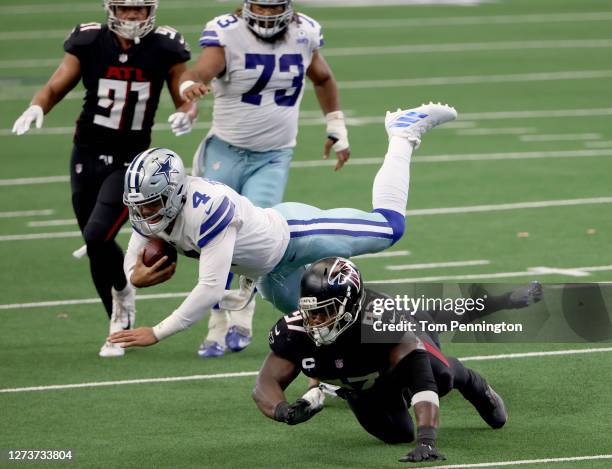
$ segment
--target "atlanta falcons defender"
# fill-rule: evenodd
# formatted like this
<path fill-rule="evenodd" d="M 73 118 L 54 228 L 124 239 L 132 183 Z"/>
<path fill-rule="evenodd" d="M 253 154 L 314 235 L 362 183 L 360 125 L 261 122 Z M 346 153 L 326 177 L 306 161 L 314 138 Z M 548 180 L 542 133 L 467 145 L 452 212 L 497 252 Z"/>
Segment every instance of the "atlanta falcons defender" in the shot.
<path fill-rule="evenodd" d="M 212 127 L 194 156 L 194 173 L 224 183 L 259 207 L 270 208 L 282 202 L 298 130 L 298 116 L 306 76 L 311 80 L 327 124 L 324 151 L 325 159 L 334 148 L 337 158 L 336 170 L 340 169 L 349 157 L 350 153 L 346 127 L 340 106 L 338 89 L 332 71 L 320 52 L 323 42 L 321 27 L 314 19 L 293 10 L 292 0 L 246 0 L 237 12 L 216 17 L 207 23 L 199 40 L 203 49 L 197 62 L 182 78 L 181 88 L 188 99 L 195 99 L 206 93 L 210 83 L 215 96 Z M 224 354 L 226 347 L 233 351 L 240 351 L 250 343 L 255 300 L 250 301 L 241 311 L 227 311 L 225 298 L 220 310 L 214 308 L 209 320 L 209 332 L 198 352 L 201 357 L 217 357 Z M 245 303 L 252 295 L 248 289 L 230 291 L 236 303 Z"/>
<path fill-rule="evenodd" d="M 405 229 L 405 212 L 407 204 L 411 155 L 424 133 L 433 127 L 455 119 L 457 112 L 449 106 L 431 103 L 410 110 L 387 113 L 385 124 L 390 141 L 388 151 L 373 183 L 373 212 L 347 208 L 326 210 L 299 203 L 283 203 L 271 208 L 259 208 L 224 184 L 206 179 L 186 176 L 179 156 L 167 149 L 151 149 L 139 155 L 128 168 L 125 179 L 124 200 L 130 210 L 130 219 L 135 229 L 129 244 L 125 262 L 126 275 L 135 287 L 145 287 L 164 281 L 173 274 L 175 265 L 159 270 L 165 258 L 149 269 L 142 263 L 142 250 L 149 236 L 158 237 L 174 245 L 180 253 L 199 258 L 199 282 L 179 308 L 153 328 L 142 328 L 115 333 L 110 338 L 113 343 L 121 343 L 123 347 L 151 345 L 190 326 L 202 318 L 224 295 L 226 278 L 229 271 L 255 279 L 262 295 L 282 311 L 288 313 L 297 310 L 299 295 L 299 282 L 304 271 L 304 266 L 318 259 L 332 255 L 350 256 L 384 250 L 400 239 Z"/>
<path fill-rule="evenodd" d="M 122 204 L 123 180 L 126 168 L 135 156 L 150 146 L 152 126 L 162 89 L 166 81 L 177 111 L 170 119 L 173 132 L 178 136 L 189 132 L 195 115 L 195 106 L 179 97 L 179 79 L 190 57 L 188 45 L 176 30 L 166 26 L 154 27 L 158 0 L 104 0 L 108 24 L 88 23 L 77 25 L 69 35 L 64 44 L 65 55 L 60 65 L 48 82 L 34 97 L 29 107 L 14 124 L 13 132 L 19 135 L 26 133 L 33 123 L 41 129 L 44 116 L 82 80 L 86 92 L 82 111 L 77 122 L 70 165 L 73 208 L 86 244 L 93 281 L 110 319 L 110 332 L 133 326 L 135 317 L 134 293 L 123 272 L 123 251 L 115 241 L 116 235 L 128 216 L 126 207 Z M 106 341 L 98 354 L 103 357 L 123 356 L 124 350 Z"/>
<path fill-rule="evenodd" d="M 283 391 L 302 372 L 308 377 L 338 386 L 336 394 L 345 399 L 359 422 L 366 431 L 386 443 L 409 443 L 415 439 L 413 421 L 407 409 L 412 405 L 416 420 L 416 447 L 400 460 L 404 462 L 432 461 L 446 459 L 435 446 L 439 419 L 439 398 L 455 388 L 474 406 L 486 423 L 496 430 L 507 422 L 507 413 L 502 399 L 477 372 L 463 366 L 458 359 L 442 355 L 435 338 L 423 333 L 393 333 L 390 343 L 362 343 L 362 323 L 367 327 L 373 316 L 373 304 L 388 297 L 363 287 L 363 278 L 355 264 L 345 258 L 331 257 L 310 264 L 301 281 L 301 295 L 298 311 L 279 320 L 269 333 L 270 351 L 258 375 L 253 397 L 262 413 L 270 418 L 292 425 L 307 421 L 322 409 L 323 393 L 315 386 L 293 404 L 287 402 Z M 534 301 L 532 290 L 527 288 L 521 307 Z M 427 313 L 421 313 L 417 320 L 434 321 Z M 499 307 L 503 296 L 493 300 L 493 307 Z M 506 301 L 505 306 L 518 307 L 518 303 Z M 401 315 L 397 311 L 386 311 L 390 316 Z"/>

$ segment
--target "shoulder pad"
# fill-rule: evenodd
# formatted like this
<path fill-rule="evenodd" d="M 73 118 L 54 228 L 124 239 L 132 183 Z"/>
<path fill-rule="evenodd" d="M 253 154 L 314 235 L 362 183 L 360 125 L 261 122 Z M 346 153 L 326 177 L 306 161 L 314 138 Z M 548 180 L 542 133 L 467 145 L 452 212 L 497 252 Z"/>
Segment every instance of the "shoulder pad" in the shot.
<path fill-rule="evenodd" d="M 153 33 L 158 39 L 160 44 L 165 47 L 165 49 L 172 51 L 178 51 L 185 50 L 190 53 L 191 49 L 185 39 L 179 31 L 172 27 L 167 25 L 156 27 Z"/>
<path fill-rule="evenodd" d="M 307 27 L 309 27 L 317 31 L 321 29 L 321 26 L 317 21 L 310 17 L 302 13 L 297 13 L 297 17 L 299 18 L 299 23 L 303 25 L 307 25 Z"/>
<path fill-rule="evenodd" d="M 66 42 L 72 44 L 70 45 L 79 46 L 88 45 L 94 42 L 98 35 L 102 29 L 102 24 L 95 22 L 90 23 L 86 23 L 75 26 L 66 39 Z"/>

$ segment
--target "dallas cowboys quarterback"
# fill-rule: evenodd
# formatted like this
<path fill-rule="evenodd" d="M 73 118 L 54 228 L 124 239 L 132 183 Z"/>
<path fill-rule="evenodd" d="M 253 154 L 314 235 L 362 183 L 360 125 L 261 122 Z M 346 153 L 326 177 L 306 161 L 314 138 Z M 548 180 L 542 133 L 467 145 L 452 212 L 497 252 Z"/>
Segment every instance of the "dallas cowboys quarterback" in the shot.
<path fill-rule="evenodd" d="M 413 149 L 419 145 L 422 135 L 430 129 L 455 119 L 457 115 L 455 109 L 445 105 L 431 103 L 410 110 L 387 113 L 385 124 L 389 138 L 388 151 L 373 183 L 373 212 L 347 208 L 326 210 L 299 203 L 283 203 L 268 209 L 259 208 L 224 184 L 200 178 L 186 176 L 181 158 L 170 150 L 154 148 L 140 154 L 128 168 L 125 179 L 124 200 L 130 211 L 130 219 L 135 229 L 130 240 L 124 266 L 127 277 L 135 287 L 146 287 L 165 280 L 173 273 L 174 265 L 157 272 L 160 263 L 148 269 L 142 262 L 143 249 L 149 236 L 160 238 L 172 244 L 183 254 L 199 258 L 199 282 L 179 308 L 153 328 L 141 328 L 112 334 L 110 340 L 125 347 L 151 345 L 190 326 L 202 318 L 224 296 L 226 276 L 231 271 L 258 280 L 258 287 L 263 296 L 284 312 L 296 311 L 298 305 L 299 284 L 305 265 L 323 257 L 339 255 L 346 257 L 385 250 L 399 240 L 405 230 L 405 213 L 408 197 L 410 163 Z"/>
<path fill-rule="evenodd" d="M 335 79 L 320 50 L 324 43 L 320 25 L 313 19 L 294 10 L 291 0 L 245 0 L 239 11 L 214 18 L 205 25 L 200 41 L 203 50 L 195 66 L 182 76 L 181 90 L 188 99 L 194 99 L 207 92 L 210 82 L 215 95 L 212 127 L 194 156 L 194 174 L 225 183 L 259 207 L 268 208 L 282 202 L 298 130 L 298 117 L 306 75 L 312 82 L 322 111 L 327 123 L 324 156 L 328 156 L 333 146 L 337 157 L 336 171 L 341 168 L 350 155 L 347 133 Z M 223 355 L 226 343 L 232 351 L 239 351 L 250 342 L 255 299 L 240 311 L 213 310 L 209 320 L 209 332 L 198 353 L 204 357 Z"/>
<path fill-rule="evenodd" d="M 271 349 L 260 370 L 253 393 L 257 406 L 266 417 L 292 425 L 303 423 L 322 410 L 323 395 L 319 388 L 314 387 L 294 403 L 287 403 L 284 391 L 301 372 L 308 376 L 337 386 L 335 393 L 346 400 L 361 426 L 369 433 L 386 443 L 407 443 L 415 440 L 414 424 L 408 411 L 409 403 L 413 407 L 416 420 L 416 447 L 400 460 L 406 462 L 433 461 L 446 458 L 435 448 L 439 421 L 439 398 L 456 389 L 472 404 L 488 425 L 495 429 L 503 427 L 508 418 L 504 402 L 479 373 L 466 367 L 456 358 L 443 356 L 434 338 L 424 333 L 388 333 L 388 343 L 367 343 L 363 341 L 362 325 L 368 328 L 374 316 L 376 302 L 389 298 L 364 287 L 362 275 L 354 263 L 339 256 L 318 260 L 309 266 L 301 280 L 299 310 L 280 319 L 269 332 L 269 344 Z M 433 318 L 424 311 L 416 320 L 433 323 Z M 520 306 L 527 306 L 533 295 L 529 289 L 521 289 L 529 295 Z M 400 312 L 386 311 L 390 317 L 400 317 Z M 506 301 L 504 306 L 517 307 L 517 303 Z M 494 307 L 499 307 L 500 300 L 496 299 Z"/>
<path fill-rule="evenodd" d="M 93 281 L 110 319 L 111 332 L 132 325 L 135 314 L 134 293 L 123 272 L 123 251 L 114 239 L 129 214 L 122 203 L 123 178 L 126 168 L 135 156 L 150 146 L 152 126 L 162 89 L 166 81 L 177 110 L 170 118 L 172 129 L 177 136 L 189 132 L 196 112 L 194 105 L 183 100 L 179 92 L 179 80 L 190 57 L 188 45 L 176 30 L 167 26 L 154 27 L 158 0 L 104 0 L 108 24 L 87 23 L 76 26 L 64 43 L 65 55 L 60 65 L 48 82 L 34 97 L 29 107 L 15 122 L 13 132 L 19 135 L 26 133 L 33 123 L 40 129 L 45 115 L 82 80 L 86 90 L 83 109 L 77 123 L 70 165 L 73 208 L 87 247 Z M 102 357 L 122 356 L 125 351 L 106 341 L 99 352 Z"/>

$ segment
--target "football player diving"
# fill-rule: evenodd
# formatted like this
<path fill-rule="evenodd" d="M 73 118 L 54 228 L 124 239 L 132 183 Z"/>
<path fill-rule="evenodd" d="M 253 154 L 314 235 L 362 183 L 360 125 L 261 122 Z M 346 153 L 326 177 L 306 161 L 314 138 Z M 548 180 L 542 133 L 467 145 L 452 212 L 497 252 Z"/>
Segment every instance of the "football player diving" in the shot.
<path fill-rule="evenodd" d="M 110 332 L 132 327 L 135 319 L 134 291 L 123 272 L 123 250 L 114 239 L 129 215 L 122 201 L 124 172 L 135 156 L 150 146 L 152 128 L 162 89 L 166 82 L 177 111 L 170 118 L 173 132 L 178 136 L 189 132 L 196 115 L 195 105 L 181 99 L 179 89 L 179 80 L 190 57 L 188 45 L 177 31 L 169 27 L 154 27 L 158 0 L 103 0 L 108 24 L 90 23 L 76 25 L 64 43 L 65 53 L 62 62 L 44 87 L 35 95 L 26 111 L 15 122 L 12 131 L 18 135 L 27 133 L 33 124 L 41 129 L 44 117 L 82 80 L 86 91 L 82 111 L 77 122 L 70 166 L 72 205 L 86 245 L 92 279 L 110 320 Z M 100 357 L 115 357 L 124 355 L 124 350 L 106 340 L 99 353 Z"/>
<path fill-rule="evenodd" d="M 312 82 L 326 125 L 324 152 L 326 159 L 333 147 L 337 157 L 336 170 L 340 169 L 349 158 L 350 152 L 346 126 L 340 104 L 338 88 L 332 72 L 320 51 L 324 43 L 320 25 L 313 19 L 294 10 L 292 0 L 245 0 L 236 12 L 212 18 L 204 27 L 200 40 L 202 51 L 196 63 L 182 76 L 181 89 L 186 99 L 196 99 L 207 93 L 209 85 L 215 94 L 212 127 L 195 153 L 192 174 L 224 183 L 248 199 L 257 207 L 270 208 L 282 202 L 298 132 L 298 120 L 306 76 Z M 250 343 L 255 302 L 254 298 L 241 310 L 227 310 L 228 299 L 227 295 L 224 302 L 212 311 L 209 319 L 208 332 L 197 353 L 202 357 L 219 357 L 227 350 L 240 351 Z M 248 288 L 229 292 L 236 305 L 244 305 L 251 295 Z"/>
<path fill-rule="evenodd" d="M 416 446 L 400 462 L 432 461 L 446 459 L 435 446 L 439 420 L 439 398 L 456 389 L 474 406 L 486 423 L 495 429 L 502 428 L 508 417 L 503 401 L 480 374 L 466 367 L 456 358 L 446 357 L 441 353 L 437 337 L 422 333 L 395 333 L 390 343 L 363 343 L 361 324 L 370 325 L 375 301 L 389 298 L 364 287 L 362 277 L 355 264 L 345 258 L 331 257 L 316 262 L 309 266 L 301 281 L 301 294 L 298 311 L 279 320 L 269 333 L 270 352 L 266 358 L 258 375 L 252 396 L 261 412 L 269 418 L 292 425 L 307 421 L 323 408 L 323 393 L 315 386 L 293 404 L 286 402 L 284 390 L 302 372 L 311 379 L 339 386 L 335 393 L 346 400 L 361 426 L 369 433 L 386 443 L 408 443 L 415 440 L 414 424 L 407 408 L 413 406 L 416 420 Z M 500 309 L 525 307 L 541 298 L 539 284 L 535 283 L 506 295 L 487 298 L 484 315 Z M 433 318 L 426 312 L 418 312 L 416 319 L 434 323 Z M 395 315 L 396 311 L 388 311 L 388 315 Z"/>
<path fill-rule="evenodd" d="M 148 327 L 113 333 L 109 340 L 124 347 L 152 345 L 196 323 L 224 296 L 227 276 L 230 271 L 257 281 L 257 287 L 262 296 L 286 314 L 297 310 L 299 297 L 299 283 L 306 265 L 324 257 L 340 255 L 346 257 L 385 250 L 402 237 L 405 227 L 405 214 L 408 196 L 411 155 L 429 129 L 456 119 L 456 110 L 445 105 L 431 103 L 417 108 L 386 114 L 385 125 L 389 138 L 388 151 L 373 183 L 371 212 L 347 208 L 323 210 L 302 203 L 282 203 L 272 208 L 259 208 L 224 184 L 203 178 L 187 176 L 180 157 L 170 150 L 158 148 L 147 150 L 134 159 L 126 173 L 124 195 L 134 230 L 129 243 L 124 265 L 126 276 L 135 287 L 147 287 L 163 282 L 173 275 L 176 264 L 159 269 L 166 260 L 166 256 L 150 267 L 145 266 L 142 259 L 149 236 L 159 238 L 175 246 L 179 253 L 199 259 L 199 276 L 196 286 L 178 308 L 153 328 Z"/>

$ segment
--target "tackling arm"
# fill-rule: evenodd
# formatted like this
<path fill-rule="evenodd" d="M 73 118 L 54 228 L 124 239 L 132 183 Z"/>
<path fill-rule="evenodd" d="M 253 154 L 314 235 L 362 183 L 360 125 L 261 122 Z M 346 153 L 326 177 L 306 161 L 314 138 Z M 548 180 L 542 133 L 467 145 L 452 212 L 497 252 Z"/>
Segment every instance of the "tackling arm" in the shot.
<path fill-rule="evenodd" d="M 278 405 L 286 401 L 284 391 L 288 386 L 298 375 L 299 371 L 293 363 L 281 357 L 273 352 L 270 352 L 266 358 L 258 374 L 255 386 L 252 393 L 252 396 L 260 411 L 266 416 L 275 420 L 275 411 Z"/>

